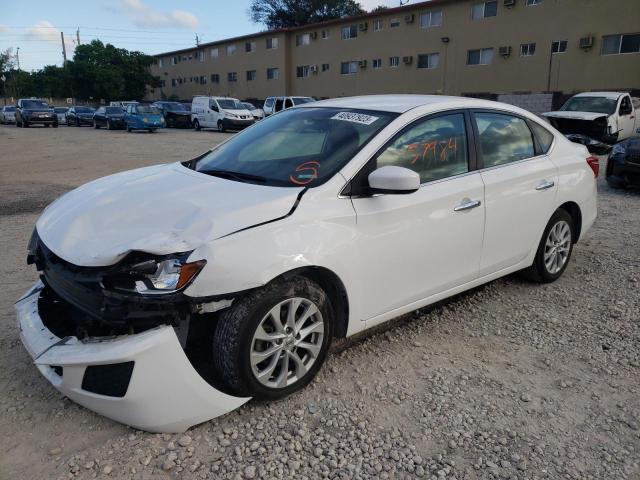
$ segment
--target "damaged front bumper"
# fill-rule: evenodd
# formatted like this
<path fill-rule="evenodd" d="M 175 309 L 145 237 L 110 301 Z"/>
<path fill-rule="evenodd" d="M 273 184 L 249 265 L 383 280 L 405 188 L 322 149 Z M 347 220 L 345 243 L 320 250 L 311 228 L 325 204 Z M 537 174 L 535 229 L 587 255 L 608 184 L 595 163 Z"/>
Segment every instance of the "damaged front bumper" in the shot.
<path fill-rule="evenodd" d="M 39 280 L 15 305 L 21 340 L 40 371 L 51 384 L 66 396 L 87 408 L 119 422 L 150 432 L 181 432 L 194 425 L 227 413 L 246 403 L 250 399 L 230 396 L 213 387 L 200 376 L 187 357 L 172 326 L 163 325 L 135 334 L 106 337 L 88 337 L 81 340 L 74 336 L 58 337 L 44 324 L 40 309 L 40 297 L 45 287 Z"/>

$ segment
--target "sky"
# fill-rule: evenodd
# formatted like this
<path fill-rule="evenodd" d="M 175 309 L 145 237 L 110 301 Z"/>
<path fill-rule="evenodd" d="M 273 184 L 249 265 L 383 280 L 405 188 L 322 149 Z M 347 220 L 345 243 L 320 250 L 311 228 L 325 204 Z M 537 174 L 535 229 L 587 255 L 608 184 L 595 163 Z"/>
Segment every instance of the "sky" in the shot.
<path fill-rule="evenodd" d="M 96 38 L 121 48 L 153 54 L 194 46 L 197 34 L 201 42 L 208 42 L 251 33 L 265 29 L 262 25 L 252 23 L 248 15 L 250 0 L 123 0 L 0 0 L 0 52 L 12 47 L 14 57 L 18 52 L 20 68 L 24 70 L 37 70 L 46 65 L 62 65 L 62 50 L 61 31 L 64 35 L 68 59 L 72 58 L 79 30 L 80 43 L 87 43 Z M 358 0 L 366 11 L 379 5 L 398 6 L 401 0 Z"/>

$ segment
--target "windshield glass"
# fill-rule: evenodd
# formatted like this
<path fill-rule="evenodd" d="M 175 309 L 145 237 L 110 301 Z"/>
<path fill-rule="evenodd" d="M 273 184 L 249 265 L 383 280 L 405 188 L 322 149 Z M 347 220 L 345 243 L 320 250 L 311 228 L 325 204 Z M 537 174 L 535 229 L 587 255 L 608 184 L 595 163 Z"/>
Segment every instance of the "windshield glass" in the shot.
<path fill-rule="evenodd" d="M 159 114 L 159 111 L 154 107 L 149 106 L 151 105 L 140 105 L 136 107 L 136 108 L 137 113 L 146 114 Z"/>
<path fill-rule="evenodd" d="M 24 100 L 22 103 L 22 107 L 28 109 L 45 109 L 49 108 L 48 103 L 44 101 L 40 100 Z"/>
<path fill-rule="evenodd" d="M 307 97 L 293 97 L 293 101 L 294 105 L 299 105 L 309 103 L 315 101 L 313 98 Z"/>
<path fill-rule="evenodd" d="M 256 110 L 256 107 L 250 103 L 244 102 L 242 104 L 244 108 L 248 109 L 249 110 Z"/>
<path fill-rule="evenodd" d="M 3 109 L 7 112 L 13 112 L 17 109 L 16 108 L 12 106 L 3 107 L 5 108 Z"/>
<path fill-rule="evenodd" d="M 172 112 L 185 112 L 187 111 L 183 104 L 177 103 L 165 103 L 163 105 L 166 110 Z"/>
<path fill-rule="evenodd" d="M 330 108 L 305 108 L 289 110 L 268 118 L 237 135 L 190 166 L 197 171 L 235 180 L 268 185 L 293 187 L 306 186 L 314 187 L 325 182 L 350 161 L 359 150 L 397 115 L 393 113 L 385 112 Z"/>
<path fill-rule="evenodd" d="M 191 104 L 181 104 L 185 109 L 186 111 L 190 112 L 191 110 Z"/>
<path fill-rule="evenodd" d="M 122 115 L 124 112 L 122 108 L 120 107 L 106 107 L 105 112 L 105 113 L 109 114 L 113 114 Z"/>
<path fill-rule="evenodd" d="M 95 110 L 93 108 L 87 107 L 76 107 L 75 109 L 77 113 L 93 113 Z"/>
<path fill-rule="evenodd" d="M 62 107 L 55 107 L 54 110 L 54 112 L 58 114 L 65 113 L 68 111 L 68 108 Z"/>
<path fill-rule="evenodd" d="M 244 109 L 243 105 L 240 102 L 233 99 L 218 99 L 217 101 L 221 108 L 224 109 Z"/>
<path fill-rule="evenodd" d="M 617 100 L 615 99 L 604 97 L 573 97 L 567 101 L 561 110 L 566 111 L 592 112 L 597 113 L 602 113 L 610 115 L 616 112 Z"/>

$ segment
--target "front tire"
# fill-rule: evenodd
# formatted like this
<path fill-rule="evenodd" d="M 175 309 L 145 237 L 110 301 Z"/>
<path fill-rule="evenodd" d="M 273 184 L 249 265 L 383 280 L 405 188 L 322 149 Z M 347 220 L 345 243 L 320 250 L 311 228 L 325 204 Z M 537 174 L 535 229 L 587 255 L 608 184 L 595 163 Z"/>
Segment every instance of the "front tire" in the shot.
<path fill-rule="evenodd" d="M 224 133 L 226 129 L 225 128 L 223 123 L 220 119 L 217 123 L 217 127 L 219 132 L 222 133 Z"/>
<path fill-rule="evenodd" d="M 319 286 L 305 277 L 296 276 L 286 280 L 275 281 L 261 289 L 251 292 L 223 312 L 216 327 L 213 340 L 213 363 L 217 375 L 233 394 L 240 396 L 250 396 L 262 399 L 275 399 L 284 397 L 306 386 L 319 371 L 326 356 L 333 334 L 333 313 L 330 302 L 325 293 Z"/>
<path fill-rule="evenodd" d="M 201 129 L 201 127 L 199 123 L 198 119 L 195 119 L 193 123 L 194 128 L 196 131 L 200 131 Z"/>
<path fill-rule="evenodd" d="M 539 244 L 533 264 L 527 269 L 523 271 L 524 276 L 530 280 L 539 283 L 550 283 L 556 281 L 563 274 L 569 263 L 575 239 L 575 228 L 573 219 L 569 213 L 564 209 L 560 208 L 553 214 L 546 227 Z"/>
<path fill-rule="evenodd" d="M 107 128 L 108 130 L 112 130 L 112 126 L 111 123 L 109 119 L 107 119 Z"/>

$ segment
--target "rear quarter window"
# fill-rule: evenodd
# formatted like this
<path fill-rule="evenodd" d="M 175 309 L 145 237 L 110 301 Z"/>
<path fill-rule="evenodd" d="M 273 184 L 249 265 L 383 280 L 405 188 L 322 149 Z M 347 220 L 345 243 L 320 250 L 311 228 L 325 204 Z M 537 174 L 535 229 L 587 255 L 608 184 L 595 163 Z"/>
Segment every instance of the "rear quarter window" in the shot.
<path fill-rule="evenodd" d="M 554 139 L 554 135 L 542 126 L 535 122 L 530 122 L 530 125 L 533 132 L 540 147 L 540 153 L 545 154 L 549 151 Z"/>

